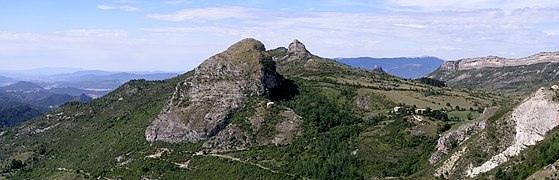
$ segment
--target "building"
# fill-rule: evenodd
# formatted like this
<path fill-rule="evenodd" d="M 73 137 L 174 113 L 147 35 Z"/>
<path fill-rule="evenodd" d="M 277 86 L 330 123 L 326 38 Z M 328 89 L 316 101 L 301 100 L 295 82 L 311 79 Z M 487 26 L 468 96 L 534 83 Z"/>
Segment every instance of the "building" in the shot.
<path fill-rule="evenodd" d="M 426 109 L 415 109 L 415 114 L 424 114 L 426 111 Z"/>
<path fill-rule="evenodd" d="M 395 113 L 399 113 L 399 111 L 402 107 L 397 106 L 393 108 L 393 112 Z"/>

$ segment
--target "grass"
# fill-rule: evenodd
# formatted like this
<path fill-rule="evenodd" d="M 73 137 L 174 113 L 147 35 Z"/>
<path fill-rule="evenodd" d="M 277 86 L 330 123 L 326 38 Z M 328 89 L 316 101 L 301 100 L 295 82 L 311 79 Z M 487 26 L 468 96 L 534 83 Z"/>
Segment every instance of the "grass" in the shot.
<path fill-rule="evenodd" d="M 478 118 L 481 114 L 481 113 L 474 111 L 452 111 L 447 113 L 449 117 L 450 118 L 454 117 L 458 117 L 460 120 L 473 120 Z M 470 117 L 470 119 L 468 117 L 469 114 L 471 114 Z"/>

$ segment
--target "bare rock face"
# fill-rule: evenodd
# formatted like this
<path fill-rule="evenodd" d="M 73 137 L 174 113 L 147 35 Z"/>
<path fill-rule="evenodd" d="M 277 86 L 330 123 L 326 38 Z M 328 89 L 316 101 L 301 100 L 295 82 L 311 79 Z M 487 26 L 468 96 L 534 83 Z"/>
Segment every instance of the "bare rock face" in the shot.
<path fill-rule="evenodd" d="M 177 84 L 175 91 L 169 103 L 147 129 L 145 133 L 146 139 L 151 142 L 156 141 L 162 141 L 171 143 L 190 142 L 196 142 L 216 135 L 228 125 L 227 118 L 240 109 L 248 96 L 266 97 L 269 90 L 281 84 L 282 78 L 276 73 L 274 64 L 270 57 L 265 51 L 264 45 L 259 41 L 252 39 L 244 39 L 230 47 L 225 51 L 209 58 L 194 70 L 194 74 L 186 80 Z M 229 132 L 236 132 L 237 128 L 231 128 Z"/>
<path fill-rule="evenodd" d="M 544 52 L 527 57 L 516 59 L 510 59 L 493 56 L 463 59 L 455 61 L 446 61 L 435 71 L 426 77 L 444 81 L 450 86 L 455 87 L 466 88 L 483 89 L 489 91 L 498 91 L 521 95 L 528 95 L 537 90 L 538 87 L 552 86 L 559 78 L 559 52 Z"/>
<path fill-rule="evenodd" d="M 443 156 L 447 155 L 450 151 L 463 143 L 467 140 L 472 136 L 485 129 L 487 119 L 495 113 L 497 109 L 496 107 L 489 107 L 491 108 L 486 108 L 479 118 L 472 122 L 463 125 L 454 130 L 448 132 L 440 136 L 436 146 L 437 150 L 430 156 L 429 161 L 430 164 L 434 164 L 438 162 Z"/>
<path fill-rule="evenodd" d="M 500 67 L 519 66 L 535 64 L 540 63 L 544 63 L 559 62 L 559 52 L 543 52 L 528 57 L 516 59 L 510 59 L 493 56 L 474 58 L 461 59 L 456 61 L 448 61 L 442 64 L 440 68 L 442 70 L 447 70 L 454 71 L 459 70 L 478 69 L 490 67 Z"/>
<path fill-rule="evenodd" d="M 298 40 L 294 40 L 288 47 L 288 52 L 299 54 L 309 54 L 309 52 L 306 48 L 304 44 L 303 44 L 299 41 Z"/>
<path fill-rule="evenodd" d="M 291 61 L 301 60 L 305 61 L 310 58 L 312 57 L 312 55 L 306 48 L 304 44 L 297 40 L 294 40 L 293 42 L 289 44 L 287 52 L 291 55 L 286 58 L 284 58 L 284 63 L 293 62 Z"/>
<path fill-rule="evenodd" d="M 510 118 L 516 123 L 516 133 L 514 143 L 502 152 L 494 156 L 488 161 L 477 167 L 471 167 L 467 172 L 468 177 L 474 177 L 482 173 L 487 172 L 510 159 L 510 157 L 516 156 L 528 146 L 534 145 L 539 141 L 543 140 L 546 133 L 555 127 L 559 124 L 557 112 L 559 111 L 559 104 L 552 100 L 554 93 L 541 87 L 537 92 L 533 94 L 524 101 L 517 107 L 514 110 Z"/>
<path fill-rule="evenodd" d="M 261 128 L 261 123 L 263 123 L 267 120 L 257 116 L 248 118 L 253 119 L 259 119 L 253 124 L 251 124 L 252 131 L 248 131 L 244 129 L 238 124 L 229 124 L 225 129 L 221 131 L 215 136 L 207 140 L 202 147 L 222 152 L 244 150 L 252 146 L 272 145 L 283 145 L 291 143 L 295 137 L 301 135 L 301 126 L 303 121 L 302 118 L 290 109 L 286 109 L 277 114 L 282 120 L 277 123 L 272 125 L 276 132 L 270 137 L 265 137 L 258 133 Z M 257 112 L 267 111 L 257 107 Z"/>
<path fill-rule="evenodd" d="M 430 164 L 434 164 L 438 162 L 443 156 L 447 154 L 455 147 L 459 145 L 468 139 L 472 135 L 477 133 L 485 128 L 485 121 L 481 121 L 477 122 L 474 122 L 466 124 L 460 127 L 454 131 L 452 131 L 441 136 L 438 140 L 437 146 L 437 150 L 430 156 L 429 161 Z"/>

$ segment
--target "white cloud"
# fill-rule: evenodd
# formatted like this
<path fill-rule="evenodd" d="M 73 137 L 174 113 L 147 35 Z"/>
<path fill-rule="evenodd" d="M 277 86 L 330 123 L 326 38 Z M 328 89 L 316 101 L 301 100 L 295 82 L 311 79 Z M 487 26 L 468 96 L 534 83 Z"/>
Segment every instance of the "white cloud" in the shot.
<path fill-rule="evenodd" d="M 192 69 L 203 60 L 214 53 L 222 50 L 228 44 L 218 45 L 224 43 L 216 40 L 203 43 L 192 41 L 197 37 L 191 36 L 181 39 L 163 37 L 147 38 L 135 38 L 128 35 L 130 32 L 122 30 L 100 29 L 78 29 L 45 34 L 29 33 L 19 33 L 0 31 L 0 59 L 10 60 L 12 62 L 3 65 L 0 69 L 24 69 L 40 67 L 50 67 L 54 66 L 75 67 L 90 69 L 116 70 L 120 71 L 129 70 L 162 70 L 185 71 Z"/>
<path fill-rule="evenodd" d="M 442 0 L 444 1 L 438 0 L 389 0 L 394 4 L 398 6 L 411 7 L 415 7 L 427 10 L 460 10 L 487 9 L 510 9 L 533 8 L 559 8 L 559 1 L 549 0 Z"/>
<path fill-rule="evenodd" d="M 136 7 L 132 6 L 124 5 L 126 6 L 117 6 L 101 5 L 97 5 L 97 9 L 102 10 L 120 10 L 130 12 L 135 11 L 139 11 L 140 9 Z"/>
<path fill-rule="evenodd" d="M 75 30 L 70 30 L 59 32 L 55 34 L 71 37 L 84 38 L 114 38 L 127 37 L 129 33 L 129 32 L 122 30 L 116 30 L 96 29 L 73 29 Z"/>
<path fill-rule="evenodd" d="M 499 52 L 516 52 L 515 56 L 523 56 L 542 51 L 558 51 L 559 42 L 553 40 L 553 32 L 535 28 L 542 24 L 559 23 L 559 12 L 552 9 L 524 9 L 510 10 L 488 9 L 486 10 L 439 11 L 365 13 L 284 11 L 259 13 L 257 18 L 242 19 L 233 24 L 224 23 L 220 21 L 214 22 L 207 22 L 181 27 L 154 27 L 142 29 L 149 32 L 168 35 L 177 34 L 189 34 L 196 33 L 211 36 L 215 34 L 230 37 L 254 37 L 265 42 L 268 47 L 285 46 L 291 39 L 300 38 L 312 52 L 327 57 L 352 56 L 413 56 L 432 55 L 447 59 L 454 59 L 475 56 L 495 55 Z M 255 13 L 246 15 L 254 17 Z"/>
<path fill-rule="evenodd" d="M 217 20 L 230 19 L 243 19 L 255 17 L 254 14 L 254 9 L 247 8 L 243 7 L 213 7 L 209 8 L 185 9 L 174 13 L 168 14 L 152 14 L 148 15 L 149 18 L 167 21 L 191 21 L 200 22 Z"/>
<path fill-rule="evenodd" d="M 173 4 L 171 5 L 181 4 L 187 1 L 183 0 L 169 0 L 164 2 L 167 4 Z"/>
<path fill-rule="evenodd" d="M 559 10 L 530 8 L 508 10 L 494 9 L 430 11 L 335 12 L 284 10 L 267 10 L 238 7 L 215 7 L 209 8 L 188 9 L 167 14 L 157 14 L 148 16 L 154 19 L 172 22 L 159 22 L 160 26 L 155 25 L 142 28 L 140 32 L 109 29 L 79 29 L 43 34 L 0 32 L 0 59 L 30 60 L 25 64 L 54 62 L 81 63 L 93 67 L 105 66 L 116 69 L 123 67 L 146 70 L 165 69 L 190 69 L 208 57 L 225 49 L 231 44 L 243 38 L 252 37 L 261 40 L 269 48 L 288 45 L 293 39 L 300 39 L 312 53 L 325 57 L 349 57 L 362 56 L 391 57 L 432 55 L 448 60 L 475 56 L 500 55 L 508 57 L 519 57 L 526 56 L 542 51 L 558 51 L 559 43 L 558 38 Z M 12 66 L 17 63 L 8 63 Z M 44 59 L 44 61 L 31 59 Z"/>
<path fill-rule="evenodd" d="M 427 26 L 419 24 L 394 24 L 394 26 L 406 27 L 411 28 L 417 28 L 421 29 L 427 27 Z"/>

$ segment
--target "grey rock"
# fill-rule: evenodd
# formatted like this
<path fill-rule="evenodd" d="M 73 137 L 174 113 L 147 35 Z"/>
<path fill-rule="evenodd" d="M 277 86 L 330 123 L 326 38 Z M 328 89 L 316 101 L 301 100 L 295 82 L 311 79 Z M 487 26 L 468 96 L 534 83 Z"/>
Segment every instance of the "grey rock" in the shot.
<path fill-rule="evenodd" d="M 438 139 L 437 146 L 437 150 L 430 156 L 429 161 L 430 164 L 434 164 L 438 162 L 442 157 L 450 152 L 454 148 L 461 144 L 468 139 L 472 135 L 477 133 L 484 129 L 486 122 L 484 121 L 477 121 L 460 126 L 459 128 L 453 131 L 447 133 L 443 135 Z"/>
<path fill-rule="evenodd" d="M 244 39 L 230 47 L 225 51 L 209 58 L 194 70 L 194 74 L 186 80 L 178 84 L 169 103 L 147 129 L 145 133 L 147 141 L 161 141 L 173 143 L 186 142 L 196 142 L 216 135 L 228 125 L 227 118 L 239 110 L 245 103 L 246 97 L 251 96 L 266 97 L 269 89 L 273 88 L 279 85 L 282 78 L 276 73 L 270 56 L 266 54 L 264 45 L 259 41 L 252 39 Z"/>
<path fill-rule="evenodd" d="M 531 146 L 544 139 L 545 135 L 559 124 L 557 120 L 557 113 L 559 110 L 559 103 L 552 100 L 554 93 L 545 88 L 541 88 L 526 99 L 518 106 L 513 110 L 512 114 L 509 118 L 513 120 L 516 124 L 516 133 L 514 143 L 506 149 L 493 157 L 480 166 L 472 167 L 466 172 L 469 177 L 474 177 L 480 174 L 491 170 L 499 165 L 508 161 L 512 157 L 519 155 L 521 151 L 525 149 L 529 146 Z"/>
<path fill-rule="evenodd" d="M 304 44 L 299 41 L 295 39 L 288 47 L 288 52 L 299 54 L 310 54 L 308 50 L 306 48 Z"/>
<path fill-rule="evenodd" d="M 559 62 L 559 52 L 543 52 L 528 57 L 516 59 L 510 59 L 493 56 L 474 58 L 461 59 L 456 61 L 450 61 L 444 62 L 439 69 L 455 71 L 457 70 L 478 69 L 490 67 L 503 67 L 516 66 L 529 65 L 541 63 Z"/>

